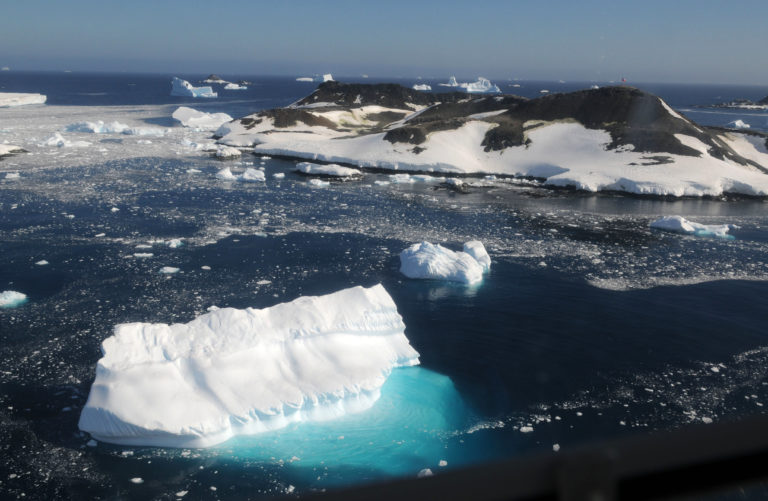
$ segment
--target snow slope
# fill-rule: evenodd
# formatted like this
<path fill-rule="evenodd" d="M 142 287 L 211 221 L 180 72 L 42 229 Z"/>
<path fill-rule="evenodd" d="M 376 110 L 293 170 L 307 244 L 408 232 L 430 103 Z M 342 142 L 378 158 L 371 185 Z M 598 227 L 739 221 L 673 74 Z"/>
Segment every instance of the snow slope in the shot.
<path fill-rule="evenodd" d="M 381 386 L 395 367 L 418 365 L 418 354 L 410 345 L 404 334 L 405 327 L 392 299 L 380 284 L 369 288 L 356 287 L 319 297 L 305 297 L 264 309 L 216 309 L 185 324 L 130 323 L 117 325 L 112 336 L 102 343 L 103 358 L 98 361 L 95 380 L 78 426 L 98 440 L 120 444 L 183 447 L 206 447 L 222 442 L 238 434 L 251 434 L 279 428 L 296 421 L 328 419 L 369 408 L 378 397 Z"/>

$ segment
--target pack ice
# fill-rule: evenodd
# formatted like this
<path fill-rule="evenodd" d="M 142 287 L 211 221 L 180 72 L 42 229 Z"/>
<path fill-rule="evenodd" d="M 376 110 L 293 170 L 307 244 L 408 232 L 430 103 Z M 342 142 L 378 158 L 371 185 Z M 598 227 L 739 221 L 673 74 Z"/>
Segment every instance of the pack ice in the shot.
<path fill-rule="evenodd" d="M 464 244 L 464 251 L 455 252 L 440 245 L 424 241 L 413 245 L 401 252 L 400 257 L 401 265 L 400 270 L 407 278 L 428 279 L 438 279 L 473 284 L 482 281 L 483 273 L 489 270 L 491 261 L 482 243 L 478 241 L 471 241 Z"/>
<path fill-rule="evenodd" d="M 172 80 L 172 85 L 171 96 L 213 98 L 217 97 L 217 93 L 213 91 L 210 86 L 196 87 L 192 86 L 188 81 L 175 77 Z"/>
<path fill-rule="evenodd" d="M 411 346 L 404 333 L 405 326 L 392 299 L 381 284 L 368 288 L 356 287 L 323 296 L 305 297 L 264 309 L 216 309 L 185 324 L 126 323 L 115 326 L 113 335 L 102 343 L 103 356 L 97 364 L 95 379 L 78 426 L 98 440 L 117 444 L 182 447 L 208 447 L 224 441 L 236 435 L 253 434 L 283 427 L 293 422 L 329 419 L 370 408 L 379 396 L 380 388 L 395 367 L 418 365 L 420 356 Z"/>

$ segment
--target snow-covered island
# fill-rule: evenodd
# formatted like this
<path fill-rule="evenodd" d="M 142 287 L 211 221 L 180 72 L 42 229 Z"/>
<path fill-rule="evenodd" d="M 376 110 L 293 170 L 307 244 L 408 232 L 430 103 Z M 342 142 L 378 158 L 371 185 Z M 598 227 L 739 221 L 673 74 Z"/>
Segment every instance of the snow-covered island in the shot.
<path fill-rule="evenodd" d="M 399 367 L 419 365 L 419 355 L 405 336 L 405 326 L 394 302 L 382 285 L 367 288 L 355 287 L 319 297 L 305 297 L 264 309 L 215 309 L 185 324 L 131 323 L 117 325 L 112 336 L 102 342 L 103 355 L 96 367 L 96 376 L 78 426 L 98 440 L 116 444 L 176 447 L 208 447 L 237 435 L 252 434 L 284 427 L 294 422 L 330 419 L 370 408 L 380 395 L 380 389 L 392 371 Z"/>
<path fill-rule="evenodd" d="M 768 135 L 759 132 L 717 129 L 700 126 L 674 111 L 661 98 L 632 87 L 605 87 L 566 93 L 551 93 L 533 100 L 511 95 L 475 95 L 464 92 L 426 93 L 393 84 L 348 84 L 326 81 L 308 96 L 287 107 L 261 111 L 222 125 L 215 134 L 221 144 L 254 148 L 254 153 L 367 168 L 466 175 L 490 174 L 540 179 L 544 186 L 573 188 L 590 191 L 621 191 L 639 194 L 673 196 L 717 196 L 728 193 L 768 197 Z"/>
<path fill-rule="evenodd" d="M 733 108 L 740 109 L 763 110 L 768 110 L 768 95 L 766 97 L 756 102 L 748 99 L 737 99 L 732 101 L 721 103 L 711 106 L 715 108 Z"/>

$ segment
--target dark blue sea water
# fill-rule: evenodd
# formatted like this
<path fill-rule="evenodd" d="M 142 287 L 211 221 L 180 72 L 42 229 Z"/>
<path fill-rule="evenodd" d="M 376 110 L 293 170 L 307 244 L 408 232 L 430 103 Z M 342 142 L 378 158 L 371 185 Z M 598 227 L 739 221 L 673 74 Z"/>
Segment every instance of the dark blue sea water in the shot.
<path fill-rule="evenodd" d="M 36 169 L 15 180 L 0 180 L 0 290 L 25 291 L 30 301 L 0 314 L 0 497 L 172 499 L 186 490 L 185 499 L 235 499 L 299 493 L 415 474 L 427 467 L 434 472 L 613 438 L 763 413 L 768 397 L 768 217 L 764 200 L 674 200 L 553 191 L 529 185 L 477 186 L 462 194 L 434 184 L 375 186 L 387 174 L 367 174 L 362 181 L 315 188 L 290 170 L 294 163 L 275 159 L 264 161 L 268 182 L 263 185 L 227 183 L 214 179 L 222 164 L 205 156 L 140 157 Z M 188 322 L 211 306 L 266 307 L 299 297 L 382 283 L 395 301 L 407 327 L 406 335 L 421 356 L 421 367 L 396 370 L 384 386 L 381 400 L 368 412 L 318 424 L 298 423 L 273 433 L 238 438 L 211 449 L 172 449 L 94 445 L 76 426 L 93 379 L 101 345 L 115 324 L 129 321 Z M 223 79 L 255 81 L 247 91 L 224 91 L 213 101 L 168 97 L 170 76 L 144 75 L 26 74 L 0 73 L 0 91 L 44 92 L 50 105 L 99 106 L 193 104 L 196 108 L 239 115 L 293 102 L 315 87 L 288 79 L 222 75 Z M 484 241 L 493 261 L 491 272 L 479 287 L 407 279 L 399 273 L 399 252 L 414 241 L 429 240 L 457 249 L 470 238 Z M 675 108 L 741 97 L 760 99 L 760 88 L 649 85 Z M 700 238 L 651 231 L 648 223 L 663 214 L 679 214 L 702 222 L 739 224 L 733 239 Z M 569 84 L 523 82 L 515 93 L 566 90 Z M 152 259 L 133 258 L 137 245 L 152 245 Z M 158 241 L 183 238 L 185 245 L 172 249 Z M 173 276 L 159 274 L 162 265 L 182 270 Z M 234 169 L 260 161 L 246 157 Z M 179 75 L 195 82 L 206 75 Z"/>

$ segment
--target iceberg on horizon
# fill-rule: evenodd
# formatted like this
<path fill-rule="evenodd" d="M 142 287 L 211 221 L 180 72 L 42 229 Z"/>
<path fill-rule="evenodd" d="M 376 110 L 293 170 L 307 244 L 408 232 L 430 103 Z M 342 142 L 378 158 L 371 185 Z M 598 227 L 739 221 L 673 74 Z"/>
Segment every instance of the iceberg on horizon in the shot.
<path fill-rule="evenodd" d="M 412 88 L 415 90 L 422 91 L 431 91 L 432 87 L 428 84 L 414 84 Z"/>
<path fill-rule="evenodd" d="M 479 76 L 476 82 L 467 83 L 463 83 L 458 86 L 464 89 L 469 93 L 501 93 L 499 87 L 493 84 L 487 79 Z"/>
<path fill-rule="evenodd" d="M 225 90 L 247 90 L 248 87 L 244 85 L 240 85 L 236 83 L 227 83 L 224 87 Z"/>
<path fill-rule="evenodd" d="M 448 83 L 440 83 L 437 85 L 448 87 L 457 87 L 460 85 L 457 81 L 455 76 L 451 76 Z"/>
<path fill-rule="evenodd" d="M 393 300 L 381 284 L 368 288 L 356 287 L 318 297 L 304 297 L 263 309 L 218 308 L 185 324 L 126 323 L 115 326 L 114 334 L 102 343 L 103 356 L 97 364 L 95 380 L 79 420 L 79 428 L 101 441 L 118 444 L 170 447 L 209 447 L 237 435 L 248 435 L 281 428 L 293 422 L 327 420 L 370 408 L 380 395 L 380 389 L 394 368 L 419 365 L 419 356 L 404 334 L 405 326 Z"/>
<path fill-rule="evenodd" d="M 672 232 L 700 236 L 713 236 L 723 238 L 729 238 L 728 232 L 733 229 L 738 229 L 738 226 L 733 224 L 713 225 L 706 225 L 690 221 L 678 215 L 665 216 L 651 223 L 650 227 L 656 229 Z"/>
<path fill-rule="evenodd" d="M 217 93 L 213 91 L 210 86 L 198 87 L 194 87 L 187 81 L 173 76 L 172 85 L 171 96 L 192 97 L 196 98 L 200 97 L 205 98 L 217 98 Z"/>
<path fill-rule="evenodd" d="M 10 93 L 0 92 L 0 108 L 39 104 L 44 104 L 47 99 L 46 95 L 34 93 Z"/>
<path fill-rule="evenodd" d="M 303 82 L 314 82 L 319 83 L 331 81 L 334 81 L 332 74 L 328 73 L 329 74 L 318 75 L 311 77 L 300 77 L 296 78 L 296 81 Z"/>
<path fill-rule="evenodd" d="M 400 253 L 401 266 L 399 271 L 408 278 L 421 279 L 438 279 L 464 283 L 470 285 L 482 281 L 484 273 L 490 269 L 490 260 L 482 244 L 478 241 L 471 241 L 464 244 L 465 251 L 453 251 L 438 244 L 436 245 L 426 241 L 412 245 Z"/>

